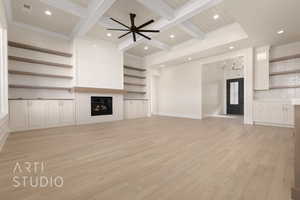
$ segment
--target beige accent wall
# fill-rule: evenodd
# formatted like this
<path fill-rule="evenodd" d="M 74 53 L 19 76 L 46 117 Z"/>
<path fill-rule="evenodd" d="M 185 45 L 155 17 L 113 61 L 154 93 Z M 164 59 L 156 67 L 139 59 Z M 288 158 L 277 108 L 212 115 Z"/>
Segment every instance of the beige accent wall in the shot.
<path fill-rule="evenodd" d="M 2 119 L 0 119 L 0 151 L 1 151 L 4 145 L 9 134 L 8 121 L 8 115 Z"/>

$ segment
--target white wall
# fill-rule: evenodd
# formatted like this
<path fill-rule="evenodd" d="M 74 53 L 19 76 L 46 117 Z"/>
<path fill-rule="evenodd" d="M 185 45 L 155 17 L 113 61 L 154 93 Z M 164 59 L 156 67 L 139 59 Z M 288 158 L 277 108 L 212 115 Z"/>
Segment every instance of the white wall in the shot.
<path fill-rule="evenodd" d="M 161 68 L 161 72 L 158 85 L 159 89 L 159 99 L 158 104 L 159 110 L 159 114 L 164 115 L 183 117 L 200 119 L 202 116 L 202 78 L 202 65 L 219 61 L 240 57 L 244 57 L 244 90 L 245 94 L 244 103 L 244 124 L 253 124 L 253 48 L 245 49 L 203 59 L 176 66 L 172 66 L 165 68 Z M 203 94 L 205 94 L 204 90 Z"/>
<path fill-rule="evenodd" d="M 203 116 L 218 115 L 223 114 L 223 109 L 224 87 L 224 72 L 222 68 L 218 65 L 214 64 L 210 64 L 208 65 L 203 65 L 202 76 L 202 110 Z"/>
<path fill-rule="evenodd" d="M 7 67 L 7 28 L 5 12 L 3 1 L 1 1 L 0 4 L 0 32 L 1 30 L 0 39 L 0 91 L 0 152 L 5 142 L 8 135 L 9 130 L 8 129 L 8 98 Z"/>
<path fill-rule="evenodd" d="M 117 49 L 117 45 L 110 42 L 88 38 L 79 38 L 75 40 L 76 63 L 77 69 L 76 75 L 77 75 L 76 85 L 82 87 L 106 88 L 115 89 L 123 89 L 123 52 Z"/>
<path fill-rule="evenodd" d="M 161 69 L 161 73 L 158 84 L 159 90 L 159 104 L 158 106 L 159 110 L 159 114 L 162 115 L 181 117 L 200 119 L 202 118 L 202 113 L 201 108 L 202 104 L 201 97 L 201 64 L 198 62 L 191 62 L 185 64 Z"/>

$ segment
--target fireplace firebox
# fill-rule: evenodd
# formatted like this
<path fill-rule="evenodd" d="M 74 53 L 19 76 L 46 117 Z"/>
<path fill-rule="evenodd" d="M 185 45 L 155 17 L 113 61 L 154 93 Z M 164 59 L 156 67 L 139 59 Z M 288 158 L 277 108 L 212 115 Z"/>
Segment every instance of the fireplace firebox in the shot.
<path fill-rule="evenodd" d="M 91 99 L 91 116 L 109 115 L 112 115 L 113 113 L 113 98 L 111 97 L 100 97 L 92 96 Z"/>

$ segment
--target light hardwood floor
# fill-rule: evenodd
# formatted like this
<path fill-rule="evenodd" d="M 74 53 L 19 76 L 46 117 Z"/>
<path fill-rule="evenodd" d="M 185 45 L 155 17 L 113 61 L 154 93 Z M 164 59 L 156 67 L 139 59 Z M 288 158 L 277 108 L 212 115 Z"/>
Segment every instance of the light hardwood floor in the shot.
<path fill-rule="evenodd" d="M 0 154 L 0 200 L 7 200 L 170 200 L 290 200 L 290 190 L 293 184 L 293 129 L 258 126 L 245 126 L 236 120 L 220 118 L 209 118 L 202 120 L 196 120 L 161 117 L 154 117 L 146 119 L 129 120 L 76 127 L 68 127 L 11 134 L 3 150 Z M 21 163 L 28 161 L 42 161 L 46 163 L 43 176 L 63 176 L 65 185 L 61 188 L 40 188 L 24 187 L 14 188 L 12 180 L 14 174 L 13 169 L 17 161 Z"/>

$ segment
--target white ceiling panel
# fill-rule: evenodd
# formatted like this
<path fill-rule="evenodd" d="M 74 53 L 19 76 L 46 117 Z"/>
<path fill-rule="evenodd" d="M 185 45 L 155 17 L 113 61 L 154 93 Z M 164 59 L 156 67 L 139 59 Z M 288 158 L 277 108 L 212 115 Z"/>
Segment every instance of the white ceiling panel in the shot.
<path fill-rule="evenodd" d="M 191 22 L 195 25 L 199 27 L 203 32 L 207 33 L 218 29 L 229 24 L 231 24 L 235 22 L 234 18 L 228 14 L 226 10 L 225 11 L 225 7 L 224 3 L 221 3 L 216 6 L 206 10 L 190 19 Z M 214 18 L 215 15 L 219 15 L 219 17 L 216 21 Z"/>
<path fill-rule="evenodd" d="M 170 4 L 168 5 L 175 9 L 178 9 L 179 8 L 188 2 L 190 0 L 163 0 L 168 4 Z"/>
<path fill-rule="evenodd" d="M 71 1 L 73 3 L 74 3 L 82 7 L 86 7 L 84 8 L 88 7 L 88 5 L 90 1 L 91 0 L 68 0 Z"/>
<path fill-rule="evenodd" d="M 156 20 L 160 18 L 158 15 L 152 12 L 141 4 L 134 0 L 117 0 L 113 5 L 106 13 L 107 16 L 112 17 L 120 21 L 126 25 L 130 25 L 129 13 L 134 13 L 137 15 L 135 20 L 136 22 L 136 26 L 138 26 L 152 19 Z"/>
<path fill-rule="evenodd" d="M 35 0 L 11 0 L 12 14 L 14 20 L 19 22 L 40 28 L 50 31 L 55 32 L 61 33 L 65 35 L 69 35 L 79 20 L 79 18 L 75 16 L 61 10 L 62 9 L 57 9 L 49 6 L 39 1 Z M 50 17 L 44 13 L 47 10 L 51 11 L 52 15 Z M 30 10 L 24 9 L 24 5 L 28 5 L 32 8 Z"/>
<path fill-rule="evenodd" d="M 192 37 L 178 27 L 174 26 L 174 27 L 168 29 L 153 37 L 160 41 L 168 45 L 173 46 L 177 45 L 183 42 L 190 40 Z M 173 38 L 169 37 L 172 35 L 176 36 Z"/>
<path fill-rule="evenodd" d="M 155 47 L 148 45 L 144 44 L 146 43 L 142 43 L 134 47 L 127 51 L 126 52 L 130 54 L 132 54 L 136 56 L 143 57 L 150 55 L 157 52 L 161 51 L 161 50 Z M 144 47 L 147 46 L 148 48 L 148 50 L 145 50 Z"/>

